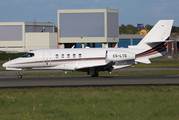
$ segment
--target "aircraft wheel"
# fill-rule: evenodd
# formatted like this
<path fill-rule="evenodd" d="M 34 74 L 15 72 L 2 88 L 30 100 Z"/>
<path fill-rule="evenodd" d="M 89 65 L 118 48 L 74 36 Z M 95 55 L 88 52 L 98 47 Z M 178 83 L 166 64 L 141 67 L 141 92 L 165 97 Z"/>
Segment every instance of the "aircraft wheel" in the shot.
<path fill-rule="evenodd" d="M 19 73 L 18 78 L 21 79 L 22 77 L 21 73 L 20 75 Z"/>
<path fill-rule="evenodd" d="M 98 77 L 98 72 L 95 72 L 93 76 L 92 74 L 91 77 Z"/>

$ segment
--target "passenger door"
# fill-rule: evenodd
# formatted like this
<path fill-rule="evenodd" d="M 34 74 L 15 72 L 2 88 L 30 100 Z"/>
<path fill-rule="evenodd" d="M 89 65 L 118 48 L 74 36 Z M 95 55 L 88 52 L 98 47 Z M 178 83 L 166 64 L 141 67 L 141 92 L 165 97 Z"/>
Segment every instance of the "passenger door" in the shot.
<path fill-rule="evenodd" d="M 44 51 L 43 54 L 43 66 L 51 66 L 51 55 L 50 51 Z"/>

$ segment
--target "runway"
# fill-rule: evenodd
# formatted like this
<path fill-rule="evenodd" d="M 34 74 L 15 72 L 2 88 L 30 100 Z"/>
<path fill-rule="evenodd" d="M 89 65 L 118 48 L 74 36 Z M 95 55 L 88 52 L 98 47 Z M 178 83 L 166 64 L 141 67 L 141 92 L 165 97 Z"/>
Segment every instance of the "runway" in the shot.
<path fill-rule="evenodd" d="M 58 77 L 53 76 L 49 77 L 25 77 L 25 75 L 22 79 L 18 79 L 17 76 L 1 76 L 0 79 L 0 88 L 22 88 L 41 87 L 74 87 L 99 86 L 140 86 L 159 85 L 179 85 L 179 75 L 157 75 L 153 76 L 135 75 L 132 75 L 128 76 L 100 76 L 95 78 L 95 77 L 86 76 L 66 77 L 62 77 L 58 76 Z"/>
<path fill-rule="evenodd" d="M 114 70 L 117 71 L 142 71 L 157 70 L 179 70 L 179 68 L 125 68 L 118 70 Z M 21 73 L 51 73 L 64 72 L 63 70 L 24 70 L 26 71 L 21 71 Z M 18 72 L 16 71 L 0 71 L 0 76 L 7 75 L 14 75 Z"/>

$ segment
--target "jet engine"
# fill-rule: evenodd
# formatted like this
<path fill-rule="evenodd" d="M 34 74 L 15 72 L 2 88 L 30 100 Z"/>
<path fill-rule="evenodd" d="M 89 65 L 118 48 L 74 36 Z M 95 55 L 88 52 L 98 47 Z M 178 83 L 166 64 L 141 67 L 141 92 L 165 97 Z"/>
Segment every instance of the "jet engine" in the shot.
<path fill-rule="evenodd" d="M 107 63 L 112 62 L 123 61 L 134 60 L 135 58 L 135 54 L 131 52 L 124 51 L 120 50 L 107 50 L 106 53 L 106 61 Z"/>

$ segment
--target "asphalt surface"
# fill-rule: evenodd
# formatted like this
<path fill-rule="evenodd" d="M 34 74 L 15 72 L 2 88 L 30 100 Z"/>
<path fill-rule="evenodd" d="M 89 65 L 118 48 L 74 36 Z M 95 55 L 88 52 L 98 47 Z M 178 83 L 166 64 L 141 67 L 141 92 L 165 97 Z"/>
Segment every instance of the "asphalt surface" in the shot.
<path fill-rule="evenodd" d="M 156 70 L 179 70 L 179 68 L 122 68 L 124 69 L 116 70 L 117 71 L 141 71 Z M 21 73 L 51 73 L 64 72 L 63 70 L 28 70 L 24 71 L 21 71 Z M 19 72 L 16 71 L 0 71 L 0 76 L 9 75 L 14 75 Z"/>
<path fill-rule="evenodd" d="M 179 75 L 147 75 L 149 76 L 143 75 L 139 75 L 133 76 L 135 75 L 121 76 L 101 76 L 97 77 L 83 76 L 69 77 L 65 77 L 57 76 L 59 77 L 54 76 L 44 77 L 29 77 L 23 76 L 23 78 L 22 79 L 18 79 L 16 75 L 17 71 L 0 71 L 0 88 L 20 88 L 39 87 L 73 87 L 92 86 L 127 86 L 134 85 L 132 86 L 147 85 L 179 85 Z M 179 68 L 123 68 L 125 69 L 120 69 L 120 71 L 138 71 L 157 70 L 179 70 Z M 20 73 L 44 73 L 48 72 L 52 73 L 59 72 L 64 72 L 61 70 L 41 70 L 35 71 L 37 70 L 33 71 L 23 71 Z"/>
<path fill-rule="evenodd" d="M 72 87 L 99 86 L 128 86 L 132 85 L 135 86 L 139 86 L 160 85 L 179 85 L 179 75 L 164 75 L 146 76 L 138 75 L 134 76 L 130 75 L 132 76 L 103 76 L 95 77 L 85 76 L 67 77 L 63 77 L 57 76 L 59 77 L 54 76 L 48 77 L 23 77 L 22 79 L 18 79 L 17 76 L 1 76 L 0 79 L 0 88 L 20 88 L 39 87 Z"/>

